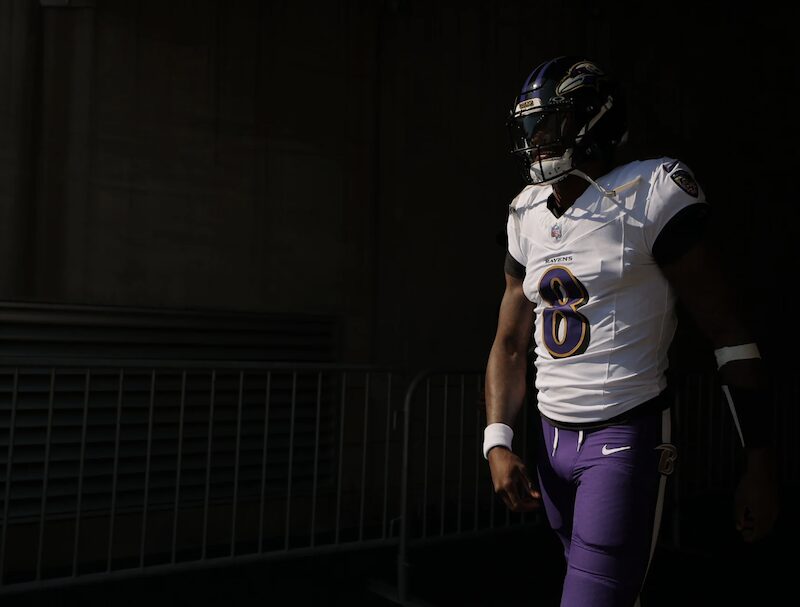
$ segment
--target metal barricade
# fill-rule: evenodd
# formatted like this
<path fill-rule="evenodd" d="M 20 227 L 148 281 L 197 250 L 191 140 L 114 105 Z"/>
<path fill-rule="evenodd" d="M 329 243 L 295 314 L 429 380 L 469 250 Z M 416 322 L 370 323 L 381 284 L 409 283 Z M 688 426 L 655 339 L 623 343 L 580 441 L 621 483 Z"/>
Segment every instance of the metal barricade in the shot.
<path fill-rule="evenodd" d="M 719 507 L 726 513 L 733 510 L 732 496 L 739 477 L 744 468 L 744 453 L 729 407 L 723 395 L 717 374 L 711 371 L 689 373 L 675 379 L 673 416 L 674 428 L 673 441 L 678 453 L 674 477 L 668 486 L 668 493 L 671 497 L 668 512 L 671 529 L 662 529 L 662 540 L 678 550 L 698 540 L 689 536 L 683 526 L 692 510 L 713 499 L 723 500 Z M 784 487 L 796 489 L 800 473 L 800 457 L 790 446 L 790 432 L 800 421 L 800 386 L 787 374 L 775 372 L 771 389 L 766 391 L 763 397 L 775 399 L 770 421 L 779 467 L 779 481 Z"/>
<path fill-rule="evenodd" d="M 422 372 L 406 385 L 397 371 L 360 366 L 135 360 L 39 360 L 0 360 L 0 452 L 7 456 L 0 463 L 0 595 L 96 581 L 342 551 L 384 547 L 397 548 L 397 601 L 406 602 L 409 592 L 408 566 L 414 551 L 434 543 L 543 523 L 543 513 L 511 514 L 495 496 L 481 446 L 485 417 L 484 372 Z M 682 503 L 715 489 L 729 490 L 735 479 L 739 445 L 713 374 L 683 377 L 677 388 L 674 413 L 679 459 L 669 507 L 673 532 L 661 534 L 679 546 Z M 788 457 L 788 431 L 797 419 L 798 387 L 787 381 L 777 388 L 778 398 L 792 406 L 779 407 L 773 424 L 784 459 L 784 480 L 798 478 L 798 457 Z M 524 408 L 516 427 L 515 450 L 529 463 L 538 431 L 533 404 Z"/>
<path fill-rule="evenodd" d="M 400 437 L 393 403 L 400 401 L 392 371 L 367 367 L 144 360 L 92 361 L 38 360 L 34 363 L 2 361 L 0 376 L 0 447 L 7 457 L 1 463 L 0 594 L 87 582 L 358 548 L 396 545 L 400 466 Z"/>
<path fill-rule="evenodd" d="M 404 413 L 402 483 L 400 509 L 401 530 L 397 566 L 398 599 L 402 604 L 407 601 L 409 593 L 409 551 L 436 542 L 490 532 L 498 528 L 541 524 L 541 514 L 512 514 L 499 500 L 494 493 L 488 466 L 482 455 L 482 443 L 485 414 L 483 372 L 440 372 L 426 371 L 417 375 L 411 382 L 405 396 Z M 528 410 L 524 408 L 519 421 L 515 445 L 523 458 L 527 458 L 532 436 Z"/>

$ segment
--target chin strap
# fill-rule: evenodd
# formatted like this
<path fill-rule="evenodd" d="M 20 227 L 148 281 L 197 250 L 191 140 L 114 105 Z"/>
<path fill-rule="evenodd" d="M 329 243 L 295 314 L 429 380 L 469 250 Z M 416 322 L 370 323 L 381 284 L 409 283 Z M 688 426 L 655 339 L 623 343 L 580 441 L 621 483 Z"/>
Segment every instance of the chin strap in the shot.
<path fill-rule="evenodd" d="M 641 176 L 638 176 L 634 179 L 611 190 L 607 190 L 590 177 L 578 169 L 574 169 L 570 172 L 580 177 L 587 181 L 600 191 L 604 195 L 608 197 L 616 197 L 617 194 L 636 185 L 641 180 Z"/>

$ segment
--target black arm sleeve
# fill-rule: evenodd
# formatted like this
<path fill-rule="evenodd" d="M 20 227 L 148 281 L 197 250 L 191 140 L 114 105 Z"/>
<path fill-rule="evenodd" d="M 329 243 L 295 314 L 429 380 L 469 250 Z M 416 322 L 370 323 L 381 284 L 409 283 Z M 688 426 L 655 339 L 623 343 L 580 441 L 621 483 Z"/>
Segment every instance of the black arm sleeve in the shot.
<path fill-rule="evenodd" d="M 696 203 L 683 208 L 672 217 L 659 234 L 653 246 L 653 255 L 659 266 L 669 264 L 682 256 L 705 235 L 708 226 L 710 210 L 708 203 Z"/>
<path fill-rule="evenodd" d="M 521 280 L 525 278 L 526 272 L 525 266 L 521 264 L 507 251 L 505 259 L 504 268 L 505 272 L 513 277 Z"/>

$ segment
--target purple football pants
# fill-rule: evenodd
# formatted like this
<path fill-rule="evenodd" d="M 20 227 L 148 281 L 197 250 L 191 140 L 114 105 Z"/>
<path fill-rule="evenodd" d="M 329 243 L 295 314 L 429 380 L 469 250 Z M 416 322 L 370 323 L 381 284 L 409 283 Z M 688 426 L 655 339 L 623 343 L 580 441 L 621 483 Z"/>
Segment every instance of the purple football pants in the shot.
<path fill-rule="evenodd" d="M 660 522 L 666 477 L 672 470 L 676 453 L 670 442 L 669 410 L 649 414 L 622 424 L 593 430 L 579 431 L 557 429 L 542 417 L 543 440 L 539 441 L 537 468 L 542 496 L 549 522 L 562 541 L 567 565 L 561 601 L 561 607 L 633 607 L 637 602 L 653 552 Z"/>

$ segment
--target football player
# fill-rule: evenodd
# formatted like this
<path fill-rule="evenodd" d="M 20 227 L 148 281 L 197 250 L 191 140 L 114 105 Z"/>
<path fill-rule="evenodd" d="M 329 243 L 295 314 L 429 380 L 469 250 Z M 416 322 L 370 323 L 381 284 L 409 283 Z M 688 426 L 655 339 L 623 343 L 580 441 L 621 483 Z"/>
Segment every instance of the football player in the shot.
<path fill-rule="evenodd" d="M 675 298 L 679 298 L 714 344 L 720 378 L 747 460 L 736 494 L 736 522 L 746 541 L 758 540 L 772 528 L 778 509 L 774 459 L 770 446 L 771 400 L 763 395 L 765 381 L 758 348 L 731 305 L 735 299 L 722 279 L 717 260 L 704 237 L 709 205 L 690 168 L 679 160 L 666 157 L 614 165 L 614 151 L 626 138 L 626 116 L 621 89 L 595 62 L 579 57 L 559 57 L 538 65 L 527 79 L 512 108 L 509 124 L 515 154 L 521 161 L 528 184 L 510 204 L 504 290 L 496 335 L 487 363 L 484 456 L 488 459 L 495 491 L 512 511 L 527 511 L 543 505 L 549 522 L 562 541 L 567 564 L 561 606 L 629 607 L 637 602 L 657 540 L 666 480 L 677 456 L 670 434 L 670 397 L 666 381 L 667 352 L 676 329 Z M 535 340 L 536 385 L 542 435 L 536 456 L 537 484 L 512 446 L 514 422 L 525 398 L 526 355 L 531 334 Z"/>

